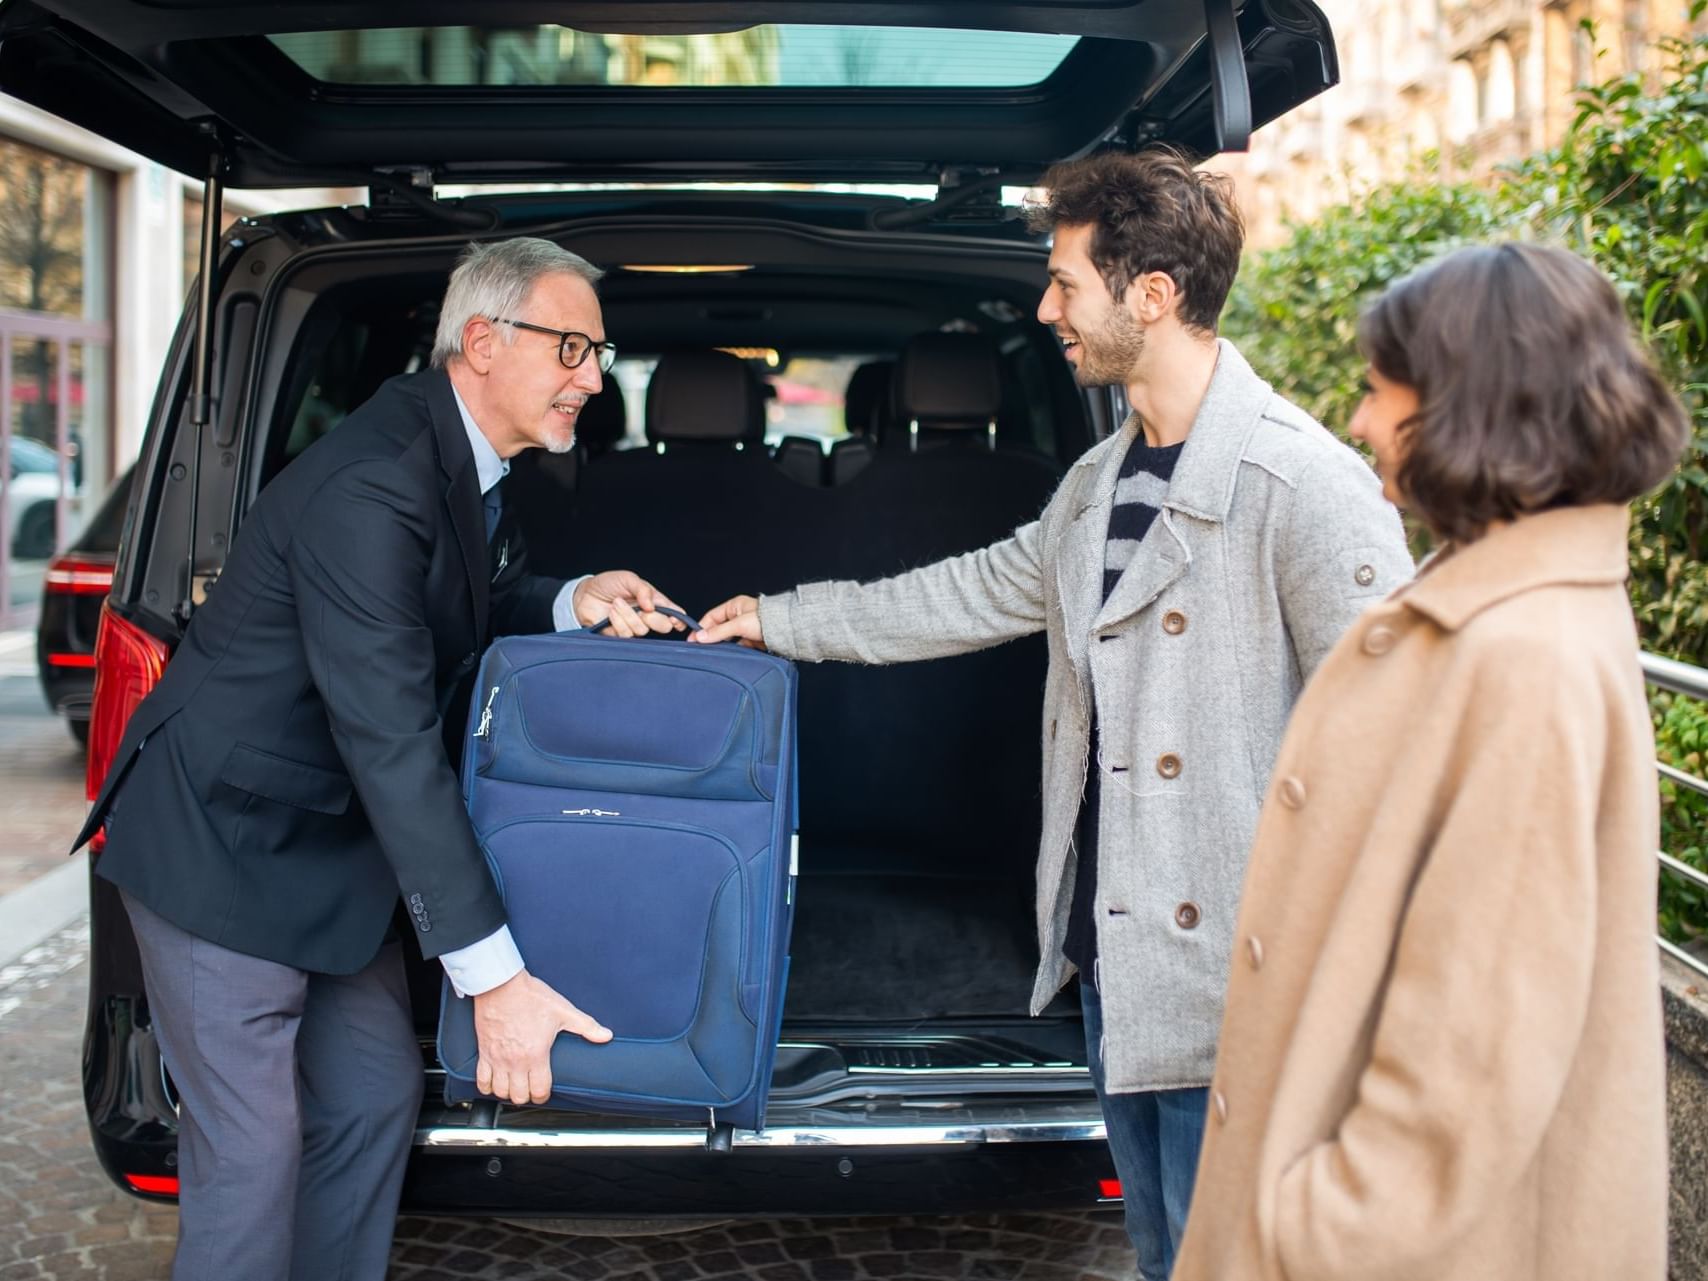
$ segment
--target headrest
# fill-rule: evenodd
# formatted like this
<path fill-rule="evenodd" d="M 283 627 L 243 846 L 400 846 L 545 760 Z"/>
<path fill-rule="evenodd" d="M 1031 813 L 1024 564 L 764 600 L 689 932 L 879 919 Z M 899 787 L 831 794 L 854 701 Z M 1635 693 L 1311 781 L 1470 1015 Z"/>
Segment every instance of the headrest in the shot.
<path fill-rule="evenodd" d="M 765 420 L 762 384 L 749 365 L 737 356 L 716 350 L 672 352 L 660 358 L 648 386 L 646 433 L 649 442 L 684 441 L 760 442 L 764 438 Z"/>
<path fill-rule="evenodd" d="M 895 405 L 898 423 L 904 426 L 911 421 L 937 428 L 970 427 L 984 428 L 998 415 L 1001 399 L 1000 363 L 996 349 L 990 338 L 980 334 L 933 332 L 913 336 L 902 351 L 896 374 Z"/>
<path fill-rule="evenodd" d="M 850 435 L 876 436 L 887 418 L 896 366 L 895 360 L 880 360 L 866 363 L 858 367 L 850 378 L 844 393 L 845 423 Z"/>
<path fill-rule="evenodd" d="M 603 389 L 586 403 L 577 419 L 576 436 L 591 456 L 602 454 L 622 441 L 626 433 L 626 406 L 621 388 L 613 377 L 606 375 Z"/>

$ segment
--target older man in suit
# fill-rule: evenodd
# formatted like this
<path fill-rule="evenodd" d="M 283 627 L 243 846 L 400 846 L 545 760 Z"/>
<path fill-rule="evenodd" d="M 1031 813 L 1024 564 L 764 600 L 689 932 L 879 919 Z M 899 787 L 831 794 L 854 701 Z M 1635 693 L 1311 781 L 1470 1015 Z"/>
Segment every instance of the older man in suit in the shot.
<path fill-rule="evenodd" d="M 270 484 L 251 508 L 217 586 L 193 619 L 161 683 L 136 711 L 78 845 L 104 823 L 108 839 L 96 871 L 121 889 L 140 949 L 152 1017 L 181 1098 L 181 1220 L 174 1281 L 382 1278 L 423 1081 L 398 942 L 387 933 L 400 892 L 424 956 L 441 960 L 456 990 L 475 1001 L 482 1089 L 518 1103 L 547 1097 L 550 1045 L 561 1031 L 603 1042 L 610 1032 L 526 971 L 507 930 L 504 908 L 469 825 L 444 740 L 443 721 L 491 635 L 570 628 L 608 618 L 619 636 L 669 630 L 665 596 L 621 570 L 568 582 L 531 575 L 498 495 L 508 459 L 529 448 L 569 449 L 578 415 L 611 362 L 591 264 L 545 240 L 517 239 L 471 247 L 449 280 L 430 370 L 394 379 Z"/>

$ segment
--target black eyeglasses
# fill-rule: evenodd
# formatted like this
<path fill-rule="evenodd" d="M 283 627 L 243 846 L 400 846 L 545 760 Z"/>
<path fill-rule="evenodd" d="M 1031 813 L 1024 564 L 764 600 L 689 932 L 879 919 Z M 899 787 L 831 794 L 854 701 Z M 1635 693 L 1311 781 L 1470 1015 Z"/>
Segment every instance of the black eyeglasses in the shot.
<path fill-rule="evenodd" d="M 597 352 L 597 364 L 602 373 L 610 372 L 616 359 L 617 347 L 609 342 L 597 342 L 588 335 L 573 331 L 560 331 L 530 323 L 491 316 L 493 323 L 508 324 L 515 328 L 546 334 L 559 339 L 558 355 L 561 364 L 570 369 L 580 366 L 591 352 Z"/>

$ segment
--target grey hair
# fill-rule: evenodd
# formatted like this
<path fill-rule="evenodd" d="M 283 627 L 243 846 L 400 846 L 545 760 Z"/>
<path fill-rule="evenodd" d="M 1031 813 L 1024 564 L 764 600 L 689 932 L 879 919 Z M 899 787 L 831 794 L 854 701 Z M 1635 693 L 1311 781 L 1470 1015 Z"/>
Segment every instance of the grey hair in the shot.
<path fill-rule="evenodd" d="M 605 273 L 581 257 L 546 239 L 518 237 L 489 243 L 472 243 L 463 251 L 451 275 L 442 304 L 431 359 L 432 367 L 444 367 L 451 358 L 462 354 L 462 335 L 467 322 L 476 316 L 513 319 L 539 278 L 558 272 L 573 274 L 594 287 Z M 504 326 L 504 342 L 514 343 L 515 328 Z"/>

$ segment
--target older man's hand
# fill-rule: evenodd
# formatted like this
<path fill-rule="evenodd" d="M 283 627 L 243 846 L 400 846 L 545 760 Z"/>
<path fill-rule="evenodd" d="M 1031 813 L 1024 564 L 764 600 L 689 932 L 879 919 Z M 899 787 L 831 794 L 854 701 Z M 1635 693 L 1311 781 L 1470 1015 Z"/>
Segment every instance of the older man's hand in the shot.
<path fill-rule="evenodd" d="M 651 584 L 630 571 L 608 571 L 591 576 L 578 586 L 573 596 L 572 607 L 577 620 L 585 627 L 591 627 L 609 618 L 611 635 L 629 638 L 686 629 L 682 621 L 656 611 L 658 607 L 681 608 Z"/>
<path fill-rule="evenodd" d="M 546 1102 L 552 1087 L 550 1051 L 560 1032 L 574 1033 L 593 1043 L 609 1042 L 613 1033 L 546 984 L 522 970 L 505 983 L 472 998 L 479 1055 L 476 1074 L 476 1087 L 483 1093 L 517 1104 Z"/>

